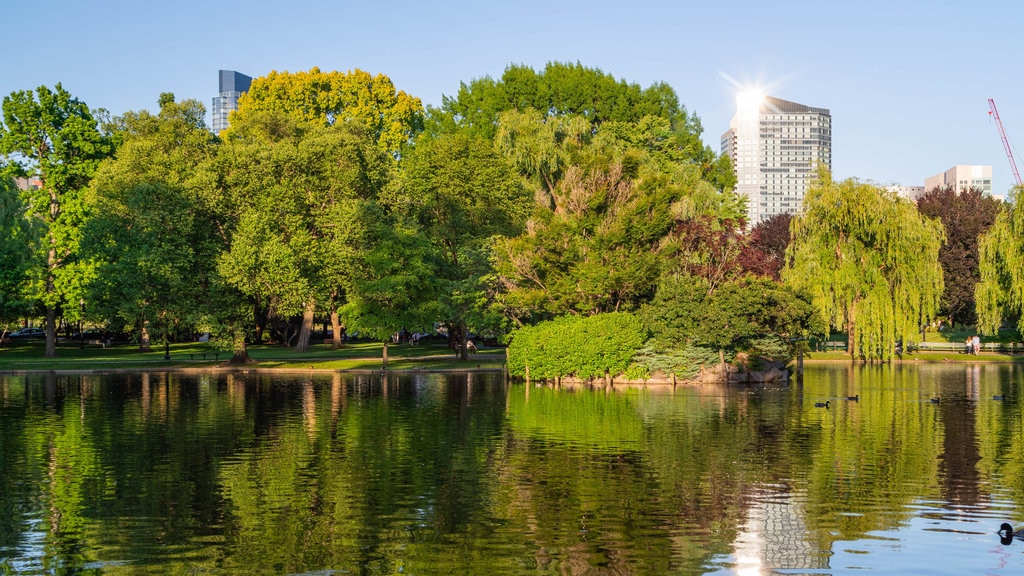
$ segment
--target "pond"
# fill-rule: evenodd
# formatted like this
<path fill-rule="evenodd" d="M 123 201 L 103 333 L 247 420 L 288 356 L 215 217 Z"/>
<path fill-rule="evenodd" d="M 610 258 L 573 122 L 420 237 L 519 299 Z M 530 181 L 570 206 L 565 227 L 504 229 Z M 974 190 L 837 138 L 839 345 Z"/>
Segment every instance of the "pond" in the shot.
<path fill-rule="evenodd" d="M 1024 570 L 1024 541 L 1002 543 L 996 533 L 1002 521 L 1024 526 L 1024 372 L 1015 364 L 835 365 L 809 365 L 802 381 L 759 388 L 718 386 L 565 390 L 506 382 L 500 373 L 355 375 L 322 373 L 294 375 L 234 372 L 0 376 L 0 574 L 848 574 L 1016 574 Z"/>

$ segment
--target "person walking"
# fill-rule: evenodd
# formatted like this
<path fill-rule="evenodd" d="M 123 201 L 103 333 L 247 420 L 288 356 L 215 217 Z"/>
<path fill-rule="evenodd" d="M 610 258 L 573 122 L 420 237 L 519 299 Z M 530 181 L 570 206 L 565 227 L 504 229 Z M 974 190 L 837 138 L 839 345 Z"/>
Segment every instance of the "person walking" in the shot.
<path fill-rule="evenodd" d="M 977 355 L 980 353 L 980 347 L 981 343 L 979 335 L 974 335 L 972 339 L 972 343 L 974 354 Z"/>

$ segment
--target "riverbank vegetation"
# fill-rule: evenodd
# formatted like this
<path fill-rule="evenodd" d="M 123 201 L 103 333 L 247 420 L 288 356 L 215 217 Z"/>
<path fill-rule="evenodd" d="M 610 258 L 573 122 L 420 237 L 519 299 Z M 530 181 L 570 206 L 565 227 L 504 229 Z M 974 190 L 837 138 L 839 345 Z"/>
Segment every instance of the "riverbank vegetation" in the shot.
<path fill-rule="evenodd" d="M 77 355 L 58 341 L 89 325 L 130 338 L 141 362 L 170 349 L 191 350 L 199 333 L 234 363 L 273 364 L 265 350 L 322 351 L 341 365 L 354 361 L 346 336 L 356 333 L 380 344 L 379 360 L 404 363 L 405 346 L 388 345 L 439 333 L 464 365 L 474 365 L 473 348 L 484 341 L 509 344 L 509 371 L 538 378 L 668 375 L 689 378 L 710 367 L 729 364 L 747 369 L 784 365 L 816 338 L 837 330 L 850 334 L 849 358 L 890 361 L 898 343 L 909 345 L 934 321 L 973 323 L 970 298 L 979 269 L 977 245 L 1001 207 L 969 191 L 932 191 L 920 208 L 882 188 L 854 180 L 835 182 L 822 166 L 801 213 L 748 224 L 729 160 L 702 143 L 702 123 L 664 82 L 642 87 L 593 68 L 555 62 L 540 70 L 512 64 L 501 77 L 472 79 L 435 109 L 395 87 L 385 75 L 355 72 L 275 72 L 254 81 L 222 135 L 208 132 L 203 104 L 161 93 L 157 112 L 131 111 L 118 116 L 94 112 L 59 85 L 17 92 L 4 99 L 0 141 L 0 329 L 41 322 L 46 332 L 43 359 Z M 999 241 L 983 242 L 980 326 L 989 332 L 1021 315 L 1010 238 L 1018 238 L 1010 216 L 999 216 Z M 959 226 L 967 212 L 983 216 Z M 326 344 L 316 344 L 315 332 L 327 334 Z M 10 349 L 5 358 L 29 359 Z"/>

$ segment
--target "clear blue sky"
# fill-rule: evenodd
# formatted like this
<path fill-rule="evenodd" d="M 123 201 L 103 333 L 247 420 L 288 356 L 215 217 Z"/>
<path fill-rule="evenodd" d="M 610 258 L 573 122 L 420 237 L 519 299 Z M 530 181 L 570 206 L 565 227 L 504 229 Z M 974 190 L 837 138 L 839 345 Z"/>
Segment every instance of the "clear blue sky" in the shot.
<path fill-rule="evenodd" d="M 992 164 L 995 194 L 1007 192 L 1013 181 L 996 127 L 988 115 L 987 98 L 995 99 L 1010 139 L 1024 141 L 1024 89 L 1021 66 L 1024 2 L 982 0 L 973 2 L 888 0 L 840 1 L 583 1 L 331 2 L 317 0 L 140 2 L 121 0 L 25 0 L 4 7 L 6 50 L 0 62 L 0 94 L 59 83 L 93 108 L 102 107 L 114 113 L 154 108 L 161 91 L 201 100 L 208 107 L 217 90 L 218 69 L 232 69 L 257 77 L 273 70 L 361 70 L 389 75 L 397 87 L 432 105 L 457 92 L 460 82 L 484 76 L 499 77 L 510 62 L 541 69 L 547 61 L 576 61 L 644 86 L 663 80 L 675 88 L 684 106 L 702 119 L 705 141 L 715 149 L 733 113 L 736 84 L 757 83 L 773 96 L 831 110 L 833 121 L 833 170 L 837 178 L 855 177 L 883 184 L 922 185 L 924 178 L 959 164 Z"/>

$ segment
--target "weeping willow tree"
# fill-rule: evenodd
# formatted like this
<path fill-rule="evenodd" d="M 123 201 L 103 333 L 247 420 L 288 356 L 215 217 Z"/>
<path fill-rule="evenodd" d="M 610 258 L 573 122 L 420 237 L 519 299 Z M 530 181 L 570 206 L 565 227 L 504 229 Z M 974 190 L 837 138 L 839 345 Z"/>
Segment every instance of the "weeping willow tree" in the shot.
<path fill-rule="evenodd" d="M 980 281 L 975 290 L 976 311 L 978 319 L 978 330 L 985 334 L 995 334 L 1006 316 L 1017 315 L 1017 330 L 1024 330 L 1024 257 L 1024 213 L 1018 204 L 1024 188 L 1018 186 L 1013 190 L 1006 209 L 999 213 L 990 229 L 979 239 L 979 267 Z"/>
<path fill-rule="evenodd" d="M 834 183 L 827 170 L 821 168 L 816 184 L 809 189 L 804 200 L 804 212 L 793 219 L 791 226 L 792 240 L 787 252 L 787 265 L 783 272 L 784 281 L 811 294 L 815 309 L 832 328 L 847 331 L 851 357 L 887 361 L 893 357 L 896 341 L 914 342 L 921 326 L 935 317 L 944 283 L 937 253 L 945 238 L 941 221 L 924 218 L 912 204 L 883 189 L 851 179 Z"/>

